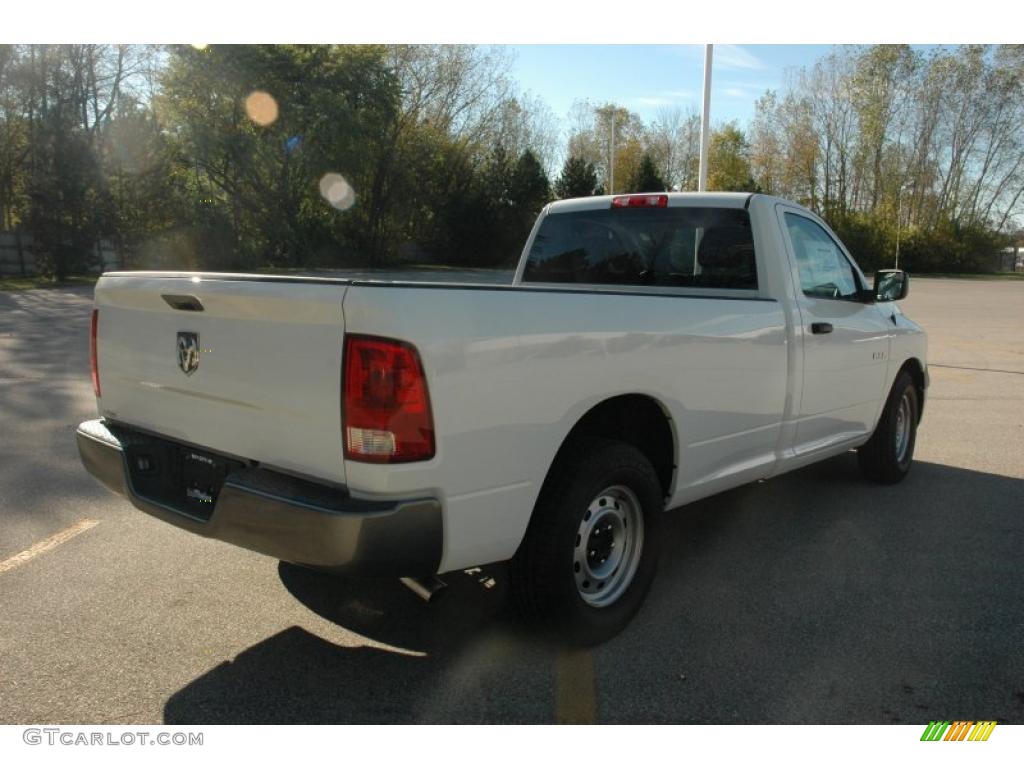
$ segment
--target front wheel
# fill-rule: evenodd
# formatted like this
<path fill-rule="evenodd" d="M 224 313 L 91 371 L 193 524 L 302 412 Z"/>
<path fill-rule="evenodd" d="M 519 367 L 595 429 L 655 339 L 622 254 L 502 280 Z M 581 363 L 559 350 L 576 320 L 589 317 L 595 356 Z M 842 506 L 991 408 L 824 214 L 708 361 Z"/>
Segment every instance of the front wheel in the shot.
<path fill-rule="evenodd" d="M 918 392 L 912 376 L 904 370 L 897 377 L 871 439 L 858 449 L 858 459 L 863 475 L 871 481 L 890 484 L 900 482 L 909 471 L 912 461 L 920 410 Z"/>
<path fill-rule="evenodd" d="M 656 473 L 647 458 L 630 444 L 606 439 L 594 439 L 565 448 L 542 488 L 528 530 L 511 566 L 511 594 L 523 617 L 552 625 L 560 637 L 574 643 L 587 645 L 602 642 L 619 632 L 638 610 L 652 581 L 656 568 L 663 495 Z"/>

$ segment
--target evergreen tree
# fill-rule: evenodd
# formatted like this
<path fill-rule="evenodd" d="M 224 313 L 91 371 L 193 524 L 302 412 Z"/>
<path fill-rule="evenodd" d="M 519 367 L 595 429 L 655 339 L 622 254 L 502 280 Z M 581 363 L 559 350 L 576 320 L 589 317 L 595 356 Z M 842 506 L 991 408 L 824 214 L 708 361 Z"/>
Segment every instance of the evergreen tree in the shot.
<path fill-rule="evenodd" d="M 511 175 L 509 187 L 509 196 L 511 204 L 522 216 L 529 217 L 532 225 L 532 221 L 551 197 L 550 184 L 548 178 L 535 154 L 527 149 L 519 158 Z"/>
<path fill-rule="evenodd" d="M 639 193 L 654 192 L 662 192 L 667 189 L 667 185 L 658 173 L 653 160 L 649 154 L 645 153 L 634 175 L 628 180 L 628 191 Z"/>
<path fill-rule="evenodd" d="M 561 199 L 590 196 L 594 194 L 598 184 L 595 165 L 578 156 L 570 156 L 565 162 L 559 177 L 556 181 L 554 190 L 557 197 Z"/>
<path fill-rule="evenodd" d="M 515 263 L 538 213 L 551 200 L 550 183 L 539 161 L 532 151 L 526 149 L 513 166 L 509 166 L 502 205 L 498 212 L 497 226 L 490 239 L 495 249 L 491 264 L 508 266 Z"/>

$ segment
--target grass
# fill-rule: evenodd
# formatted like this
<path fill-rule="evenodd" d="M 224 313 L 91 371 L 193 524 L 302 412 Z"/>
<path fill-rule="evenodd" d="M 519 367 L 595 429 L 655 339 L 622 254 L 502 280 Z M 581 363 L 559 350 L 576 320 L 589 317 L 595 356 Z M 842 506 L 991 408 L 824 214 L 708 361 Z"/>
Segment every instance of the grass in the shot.
<path fill-rule="evenodd" d="M 59 282 L 54 279 L 40 276 L 33 277 L 0 277 L 0 291 L 16 291 L 51 288 L 57 288 L 88 285 L 94 285 L 99 276 L 69 276 Z"/>

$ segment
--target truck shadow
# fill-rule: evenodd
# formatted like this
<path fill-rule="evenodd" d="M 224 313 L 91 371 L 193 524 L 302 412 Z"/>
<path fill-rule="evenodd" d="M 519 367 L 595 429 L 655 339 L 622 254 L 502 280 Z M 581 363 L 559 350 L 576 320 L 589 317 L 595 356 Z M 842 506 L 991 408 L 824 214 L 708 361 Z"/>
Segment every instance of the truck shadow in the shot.
<path fill-rule="evenodd" d="M 504 607 L 504 570 L 499 566 L 449 577 L 450 591 L 437 605 L 426 605 L 395 581 L 337 580 L 282 564 L 278 571 L 284 588 L 328 625 L 321 633 L 345 638 L 342 646 L 297 625 L 266 639 L 186 685 L 169 699 L 163 712 L 167 723 L 565 722 L 565 711 L 589 712 L 600 722 L 754 723 L 761 722 L 885 723 L 964 718 L 1024 722 L 1024 655 L 1019 652 L 1024 622 L 1020 552 L 1024 543 L 1024 480 L 921 462 L 902 485 L 881 488 L 862 483 L 851 454 L 762 483 L 747 486 L 689 506 L 668 517 L 661 570 L 646 603 L 627 630 L 610 642 L 581 655 L 523 630 Z"/>
<path fill-rule="evenodd" d="M 346 641 L 357 645 L 339 645 L 296 625 L 247 649 L 232 661 L 221 664 L 171 697 L 163 712 L 167 723 L 293 723 L 544 722 L 551 719 L 551 663 L 554 647 L 520 630 L 504 606 L 504 587 L 487 588 L 480 582 L 491 575 L 461 573 L 448 577 L 449 589 L 443 600 L 427 605 L 395 580 L 337 579 L 282 563 L 278 570 L 284 586 L 310 610 L 343 630 Z M 538 707 L 522 707 L 522 702 L 539 693 Z M 516 668 L 516 680 L 505 679 L 510 668 Z"/>

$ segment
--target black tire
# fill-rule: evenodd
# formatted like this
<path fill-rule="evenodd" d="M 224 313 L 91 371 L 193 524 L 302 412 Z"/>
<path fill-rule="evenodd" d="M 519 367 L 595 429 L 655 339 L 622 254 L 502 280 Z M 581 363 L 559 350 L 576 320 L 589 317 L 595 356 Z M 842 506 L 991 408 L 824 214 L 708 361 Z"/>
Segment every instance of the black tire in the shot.
<path fill-rule="evenodd" d="M 873 434 L 869 441 L 858 449 L 858 461 L 864 478 L 874 482 L 892 484 L 902 481 L 909 471 L 912 462 L 920 410 L 918 391 L 911 375 L 903 370 L 897 377 Z M 905 433 L 901 424 L 908 422 Z M 897 438 L 900 433 L 904 433 L 902 441 Z M 901 422 L 900 410 L 905 409 Z"/>
<path fill-rule="evenodd" d="M 660 522 L 664 504 L 663 491 L 650 461 L 632 445 L 596 437 L 564 448 L 541 489 L 526 535 L 510 566 L 510 596 L 520 615 L 530 623 L 548 625 L 559 639 L 578 645 L 591 645 L 606 641 L 625 627 L 639 608 L 655 575 L 660 541 Z M 603 569 L 605 561 L 587 557 L 591 541 L 606 542 L 610 539 L 621 544 L 619 552 L 629 551 L 632 555 L 613 555 L 614 547 L 605 553 L 606 559 L 620 558 L 614 570 L 607 577 L 609 594 L 598 592 L 584 596 L 584 586 L 577 581 L 589 574 L 591 564 Z M 642 526 L 634 524 L 631 539 L 627 536 L 628 525 L 620 520 L 635 519 L 642 518 Z M 591 530 L 580 557 L 581 532 Z M 579 560 L 586 558 L 583 571 L 581 576 Z M 613 591 L 613 579 L 621 580 Z M 593 604 L 607 598 L 608 604 Z M 605 527 L 615 525 L 615 532 Z"/>

